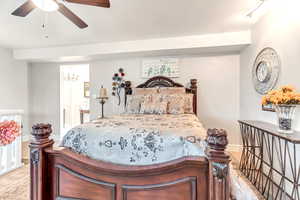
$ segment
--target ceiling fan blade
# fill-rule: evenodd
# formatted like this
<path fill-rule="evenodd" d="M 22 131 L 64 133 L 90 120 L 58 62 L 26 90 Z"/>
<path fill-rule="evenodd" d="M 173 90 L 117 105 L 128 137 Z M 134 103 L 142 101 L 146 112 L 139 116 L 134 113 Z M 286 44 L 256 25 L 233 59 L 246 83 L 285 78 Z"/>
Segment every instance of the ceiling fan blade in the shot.
<path fill-rule="evenodd" d="M 88 25 L 76 15 L 69 9 L 63 4 L 59 3 L 59 7 L 58 11 L 66 17 L 76 25 L 80 28 L 82 29 L 88 27 Z"/>
<path fill-rule="evenodd" d="M 104 7 L 109 8 L 110 6 L 110 1 L 108 0 L 65 0 L 68 2 L 72 3 L 83 4 L 93 6 Z"/>
<path fill-rule="evenodd" d="M 32 1 L 30 0 L 26 2 L 18 8 L 11 14 L 13 15 L 22 17 L 26 17 L 32 10 L 36 8 Z"/>

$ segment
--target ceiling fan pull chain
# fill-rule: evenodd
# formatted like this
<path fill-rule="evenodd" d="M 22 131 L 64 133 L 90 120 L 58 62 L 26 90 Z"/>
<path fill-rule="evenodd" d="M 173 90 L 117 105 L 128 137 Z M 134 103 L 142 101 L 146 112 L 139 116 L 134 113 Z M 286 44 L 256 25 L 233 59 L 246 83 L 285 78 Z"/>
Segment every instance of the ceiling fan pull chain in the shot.
<path fill-rule="evenodd" d="M 47 33 L 48 28 L 47 30 L 48 17 L 48 13 L 45 13 L 44 20 L 44 21 L 42 25 L 42 26 L 45 36 L 43 37 L 48 38 L 49 38 L 49 35 Z"/>

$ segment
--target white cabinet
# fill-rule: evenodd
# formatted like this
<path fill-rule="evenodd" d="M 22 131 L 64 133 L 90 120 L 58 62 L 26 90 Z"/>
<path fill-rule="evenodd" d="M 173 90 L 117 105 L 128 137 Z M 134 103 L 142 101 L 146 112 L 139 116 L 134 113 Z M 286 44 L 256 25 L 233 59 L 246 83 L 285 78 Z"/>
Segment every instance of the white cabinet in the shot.
<path fill-rule="evenodd" d="M 3 174 L 13 170 L 22 166 L 22 135 L 20 132 L 20 136 L 18 136 L 15 140 L 15 141 L 10 144 L 4 146 L 0 146 L 0 175 L 4 175 Z M 0 122 L 6 121 L 10 121 L 12 120 L 16 122 L 21 126 L 22 122 L 22 116 L 23 112 L 18 110 L 13 111 L 11 110 L 0 110 Z M 21 128 L 20 131 L 22 130 Z"/>

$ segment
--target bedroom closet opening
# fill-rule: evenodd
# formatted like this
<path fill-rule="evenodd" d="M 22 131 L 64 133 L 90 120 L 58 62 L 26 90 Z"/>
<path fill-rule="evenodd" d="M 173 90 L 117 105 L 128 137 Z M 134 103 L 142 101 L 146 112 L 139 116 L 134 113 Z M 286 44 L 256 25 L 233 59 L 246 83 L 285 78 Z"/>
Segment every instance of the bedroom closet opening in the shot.
<path fill-rule="evenodd" d="M 90 114 L 89 105 L 90 90 L 89 73 L 89 64 L 82 64 L 80 65 L 64 65 L 60 66 L 60 131 L 61 133 L 60 138 L 62 138 L 67 132 L 69 130 L 73 127 L 83 123 L 89 120 L 89 112 Z"/>

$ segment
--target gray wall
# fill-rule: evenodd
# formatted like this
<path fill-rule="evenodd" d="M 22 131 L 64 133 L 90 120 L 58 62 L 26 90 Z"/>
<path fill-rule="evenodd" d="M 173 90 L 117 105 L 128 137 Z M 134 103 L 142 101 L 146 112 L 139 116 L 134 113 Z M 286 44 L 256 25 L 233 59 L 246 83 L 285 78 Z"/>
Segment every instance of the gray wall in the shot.
<path fill-rule="evenodd" d="M 282 68 L 281 75 L 276 88 L 283 85 L 290 84 L 296 87 L 300 92 L 300 61 L 299 57 L 300 47 L 300 22 L 299 3 L 294 2 L 277 1 L 282 3 L 282 6 L 277 5 L 272 8 L 269 13 L 259 20 L 254 26 L 252 30 L 252 45 L 245 49 L 241 54 L 241 61 L 240 68 L 241 66 L 240 83 L 241 94 L 240 105 L 240 117 L 243 119 L 259 120 L 277 124 L 276 113 L 261 111 L 261 101 L 262 95 L 259 95 L 254 89 L 252 83 L 251 70 L 252 72 L 252 66 L 258 53 L 265 47 L 271 47 L 275 49 L 281 58 Z M 294 128 L 300 130 L 300 114 L 299 108 L 295 119 Z M 281 166 L 275 153 L 274 158 L 274 167 L 281 171 Z M 287 165 L 286 177 L 292 178 L 292 172 Z M 291 193 L 291 185 L 287 183 L 286 190 L 287 192 Z M 274 176 L 274 180 L 279 184 L 280 180 L 280 176 Z M 296 168 L 300 166 L 298 162 L 296 164 Z M 294 161 L 299 160 L 298 156 Z"/>
<path fill-rule="evenodd" d="M 59 136 L 59 123 L 60 115 L 59 117 L 60 109 L 60 78 L 59 65 L 55 64 L 41 64 L 35 63 L 37 64 L 32 64 L 29 68 L 29 88 L 30 86 L 29 94 L 29 98 L 30 118 L 29 125 L 31 126 L 36 123 L 52 123 L 54 135 Z"/>
<path fill-rule="evenodd" d="M 276 87 L 288 84 L 294 85 L 300 92 L 300 80 L 299 76 L 300 72 L 300 61 L 299 57 L 300 47 L 300 24 L 299 22 L 300 18 L 299 11 L 292 7 L 295 4 L 291 3 L 292 4 L 285 4 L 279 7 L 275 7 L 254 26 L 252 30 L 252 40 L 253 44 L 244 50 L 241 54 L 241 64 L 240 87 L 241 91 L 240 108 L 241 113 L 240 114 L 242 119 L 254 119 L 261 120 L 273 123 L 277 123 L 275 113 L 261 111 L 261 105 L 260 105 L 262 96 L 255 92 L 252 83 L 251 70 L 257 54 L 265 47 L 273 47 L 278 53 L 281 59 L 282 67 L 281 76 Z M 297 115 L 294 128 L 300 129 L 300 113 L 299 110 Z"/>
<path fill-rule="evenodd" d="M 28 67 L 26 62 L 17 61 L 13 58 L 12 51 L 4 48 L 0 48 L 0 90 L 1 94 L 0 103 L 0 109 L 22 109 L 25 113 L 23 119 L 24 126 L 23 135 L 27 135 L 29 130 L 28 125 Z"/>
<path fill-rule="evenodd" d="M 225 56 L 213 56 L 203 57 L 199 56 L 191 57 L 180 57 L 180 66 L 181 74 L 177 81 L 183 84 L 188 84 L 191 78 L 197 78 L 199 83 L 198 95 L 198 115 L 200 119 L 207 128 L 212 127 L 218 127 L 227 129 L 229 133 L 230 144 L 239 144 L 240 140 L 239 133 L 236 121 L 239 119 L 239 73 L 239 55 L 229 55 Z M 58 134 L 59 126 L 59 68 L 60 64 L 35 64 L 30 68 L 31 82 L 30 100 L 31 116 L 31 123 L 36 122 L 52 122 Z M 92 95 L 98 94 L 99 89 L 102 85 L 110 90 L 111 94 L 112 75 L 121 67 L 125 69 L 126 79 L 132 81 L 134 86 L 146 80 L 141 78 L 141 65 L 143 58 L 131 58 L 120 60 L 106 60 L 89 62 L 90 68 L 91 90 Z M 116 97 L 111 97 L 105 107 L 105 113 L 108 115 L 118 113 L 123 110 L 123 106 L 117 106 Z M 95 99 L 91 99 L 91 119 L 97 117 L 100 113 L 100 106 Z"/>
<path fill-rule="evenodd" d="M 225 128 L 229 133 L 230 144 L 240 144 L 240 138 L 236 122 L 239 117 L 239 55 L 229 55 L 231 56 L 205 57 L 186 57 L 180 58 L 180 78 L 173 79 L 183 84 L 188 84 L 190 79 L 194 78 L 198 79 L 199 88 L 198 89 L 198 115 L 200 119 L 207 128 L 214 127 Z M 118 69 L 120 67 L 124 68 L 126 75 L 126 79 L 131 80 L 134 86 L 147 80 L 141 78 L 141 68 L 142 58 L 137 58 L 135 59 L 91 62 L 91 70 L 92 94 L 97 94 L 101 85 L 111 90 L 112 76 Z M 116 97 L 111 97 L 108 103 L 105 107 L 106 114 L 118 113 L 123 110 L 122 107 L 117 106 L 117 101 Z M 92 98 L 91 103 L 92 118 L 98 117 L 100 110 L 100 104 Z"/>

